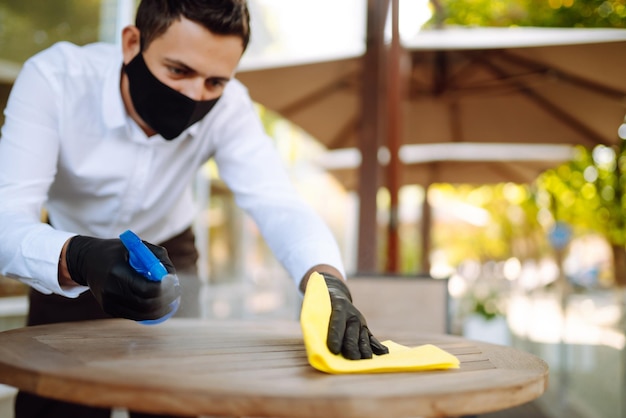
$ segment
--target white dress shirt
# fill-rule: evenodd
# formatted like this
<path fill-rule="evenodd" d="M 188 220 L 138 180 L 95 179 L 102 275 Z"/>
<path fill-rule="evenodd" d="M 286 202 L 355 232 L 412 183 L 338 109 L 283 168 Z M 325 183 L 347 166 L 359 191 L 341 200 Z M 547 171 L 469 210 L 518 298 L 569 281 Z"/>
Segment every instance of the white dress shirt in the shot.
<path fill-rule="evenodd" d="M 328 228 L 312 209 L 302 201 L 291 184 L 271 140 L 265 133 L 245 87 L 235 79 L 230 81 L 219 101 L 206 117 L 186 130 L 176 139 L 168 141 L 157 135 L 148 137 L 127 114 L 120 94 L 120 80 L 122 64 L 121 46 L 99 43 L 81 47 L 63 42 L 43 51 L 26 62 L 13 87 L 6 110 L 0 145 L 0 273 L 18 279 L 44 293 L 56 293 L 75 298 L 85 287 L 61 288 L 58 283 L 58 263 L 62 246 L 68 238 L 77 234 L 113 239 L 126 229 L 131 229 L 148 242 L 159 243 L 176 235 L 191 225 L 196 214 L 191 185 L 199 167 L 211 157 L 215 158 L 221 177 L 234 193 L 237 204 L 251 214 L 272 251 L 296 282 L 315 264 L 330 264 L 343 273 L 343 265 L 335 240 Z M 40 221 L 41 209 L 45 206 L 54 228 Z"/>

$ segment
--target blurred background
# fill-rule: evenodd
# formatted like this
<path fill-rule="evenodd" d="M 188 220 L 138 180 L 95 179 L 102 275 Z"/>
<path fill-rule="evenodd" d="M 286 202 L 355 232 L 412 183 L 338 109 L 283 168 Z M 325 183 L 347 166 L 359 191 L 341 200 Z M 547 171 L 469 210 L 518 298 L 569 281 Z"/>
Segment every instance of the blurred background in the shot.
<path fill-rule="evenodd" d="M 626 417 L 625 297 L 626 275 L 626 154 L 624 147 L 626 104 L 626 0 L 298 0 L 249 0 L 253 39 L 242 60 L 238 77 L 248 86 L 263 121 L 301 194 L 329 224 L 342 250 L 348 275 L 438 280 L 445 285 L 446 332 L 525 349 L 545 359 L 551 366 L 550 388 L 539 405 L 551 417 Z M 300 300 L 293 283 L 265 245 L 251 219 L 239 211 L 211 161 L 197 175 L 198 214 L 195 228 L 201 253 L 200 275 L 206 285 L 202 303 L 206 318 L 297 318 Z M 135 0 L 0 0 L 0 101 L 2 108 L 24 60 L 56 42 L 118 42 L 121 28 L 134 20 Z M 0 314 L 3 330 L 23 325 L 25 287 L 0 276 Z M 362 300 L 361 305 L 394 301 Z"/>

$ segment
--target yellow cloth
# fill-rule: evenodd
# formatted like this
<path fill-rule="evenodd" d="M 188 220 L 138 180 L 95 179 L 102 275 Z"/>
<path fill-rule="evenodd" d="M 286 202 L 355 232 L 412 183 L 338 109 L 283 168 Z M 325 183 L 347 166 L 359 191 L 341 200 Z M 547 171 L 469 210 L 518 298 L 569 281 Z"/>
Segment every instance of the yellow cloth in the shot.
<path fill-rule="evenodd" d="M 374 355 L 372 359 L 352 360 L 346 359 L 340 354 L 332 354 L 327 346 L 327 339 L 331 310 L 330 296 L 323 277 L 317 273 L 313 273 L 309 279 L 304 297 L 300 320 L 309 363 L 315 368 L 321 371 L 334 374 L 349 373 L 369 373 L 418 371 L 440 369 L 459 368 L 459 361 L 456 357 L 433 345 L 428 344 L 411 348 L 398 344 L 392 341 L 383 341 L 383 344 L 389 348 L 389 354 L 378 356 Z"/>

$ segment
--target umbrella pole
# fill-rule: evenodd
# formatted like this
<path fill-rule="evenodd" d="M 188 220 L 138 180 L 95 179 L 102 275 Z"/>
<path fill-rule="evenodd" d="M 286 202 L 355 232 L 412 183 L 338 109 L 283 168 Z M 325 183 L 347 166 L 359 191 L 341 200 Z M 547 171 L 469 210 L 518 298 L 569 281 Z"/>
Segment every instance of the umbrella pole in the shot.
<path fill-rule="evenodd" d="M 431 239 L 432 209 L 428 200 L 428 192 L 431 183 L 427 182 L 424 187 L 424 199 L 422 207 L 422 217 L 420 233 L 422 246 L 421 259 L 421 271 L 427 274 L 430 274 L 430 261 Z"/>
<path fill-rule="evenodd" d="M 359 182 L 358 187 L 359 203 L 359 227 L 357 268 L 359 274 L 377 273 L 378 246 L 377 233 L 376 198 L 378 187 L 380 183 L 380 172 L 378 160 L 378 149 L 383 131 L 384 99 L 384 90 L 382 86 L 382 71 L 385 65 L 384 44 L 384 26 L 389 0 L 368 0 L 366 51 L 364 56 L 362 93 L 361 98 L 361 132 L 359 140 L 359 147 L 361 154 L 361 164 L 359 168 Z"/>
<path fill-rule="evenodd" d="M 387 146 L 389 151 L 390 159 L 387 169 L 387 186 L 390 198 L 389 218 L 387 240 L 387 262 L 386 271 L 390 273 L 398 273 L 400 269 L 399 261 L 400 255 L 399 232 L 399 212 L 400 165 L 399 156 L 401 120 L 401 75 L 400 62 L 401 56 L 399 32 L 399 0 L 391 0 L 391 8 L 392 38 L 388 53 L 387 66 L 388 75 L 387 96 L 388 107 L 387 120 Z"/>

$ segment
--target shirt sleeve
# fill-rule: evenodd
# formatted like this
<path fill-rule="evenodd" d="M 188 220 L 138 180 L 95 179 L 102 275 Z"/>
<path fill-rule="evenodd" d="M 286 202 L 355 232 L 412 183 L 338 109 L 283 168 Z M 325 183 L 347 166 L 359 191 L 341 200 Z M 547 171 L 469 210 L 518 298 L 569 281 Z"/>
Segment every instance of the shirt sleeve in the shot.
<path fill-rule="evenodd" d="M 61 288 L 58 283 L 58 262 L 63 244 L 74 234 L 56 230 L 41 221 L 41 213 L 51 184 L 55 176 L 60 140 L 58 136 L 58 107 L 62 100 L 58 83 L 54 77 L 46 75 L 33 59 L 26 62 L 12 89 L 5 112 L 5 121 L 0 139 L 0 237 L 0 273 L 23 282 L 43 293 L 55 293 L 74 298 L 87 289 L 87 287 Z"/>
<path fill-rule="evenodd" d="M 334 267 L 345 276 L 344 268 L 337 243 L 329 228 L 320 216 L 299 195 L 289 178 L 284 165 L 272 141 L 265 133 L 263 127 L 250 99 L 246 96 L 231 109 L 231 117 L 222 122 L 219 130 L 220 136 L 216 145 L 215 158 L 221 177 L 234 194 L 237 204 L 253 217 L 262 235 L 274 254 L 298 285 L 306 272 L 315 265 L 326 264 Z"/>

